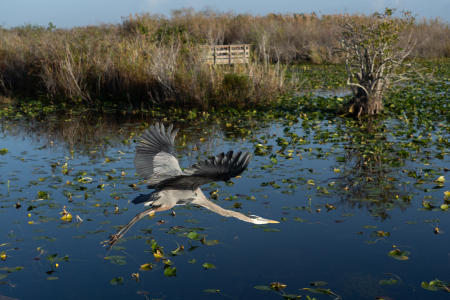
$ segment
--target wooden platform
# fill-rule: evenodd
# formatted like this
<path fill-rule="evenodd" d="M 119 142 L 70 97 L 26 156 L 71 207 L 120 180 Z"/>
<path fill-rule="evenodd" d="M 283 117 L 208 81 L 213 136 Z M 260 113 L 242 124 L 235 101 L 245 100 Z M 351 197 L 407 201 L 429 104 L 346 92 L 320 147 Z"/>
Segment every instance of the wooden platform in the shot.
<path fill-rule="evenodd" d="M 206 58 L 206 63 L 211 64 L 233 64 L 248 63 L 250 55 L 250 44 L 240 44 L 238 45 L 223 45 L 205 46 L 203 47 L 208 48 Z"/>

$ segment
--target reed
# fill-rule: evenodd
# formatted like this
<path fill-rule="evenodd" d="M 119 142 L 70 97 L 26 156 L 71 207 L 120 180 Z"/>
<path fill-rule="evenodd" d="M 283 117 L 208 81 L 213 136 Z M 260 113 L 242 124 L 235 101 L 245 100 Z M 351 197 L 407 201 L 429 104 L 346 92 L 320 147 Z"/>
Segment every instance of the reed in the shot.
<path fill-rule="evenodd" d="M 174 12 L 170 18 L 145 14 L 125 18 L 121 24 L 58 29 L 51 27 L 26 26 L 9 29 L 0 28 L 0 94 L 7 97 L 30 97 L 49 100 L 54 104 L 98 106 L 149 107 L 160 105 L 200 107 L 206 109 L 217 106 L 231 106 L 235 107 L 264 106 L 274 101 L 279 96 L 295 89 L 298 85 L 295 76 L 285 77 L 289 65 L 306 61 L 316 63 L 340 63 L 340 58 L 335 52 L 342 20 L 348 16 L 340 15 L 321 16 L 300 14 L 256 16 L 208 11 L 179 10 Z M 437 20 L 424 20 L 415 24 L 413 30 L 418 44 L 412 55 L 422 58 L 450 57 L 450 33 L 448 25 Z M 225 44 L 244 43 L 252 44 L 253 52 L 251 62 L 247 64 L 228 66 L 213 66 L 203 63 L 202 45 Z M 349 16 L 367 22 L 371 21 L 371 16 Z"/>

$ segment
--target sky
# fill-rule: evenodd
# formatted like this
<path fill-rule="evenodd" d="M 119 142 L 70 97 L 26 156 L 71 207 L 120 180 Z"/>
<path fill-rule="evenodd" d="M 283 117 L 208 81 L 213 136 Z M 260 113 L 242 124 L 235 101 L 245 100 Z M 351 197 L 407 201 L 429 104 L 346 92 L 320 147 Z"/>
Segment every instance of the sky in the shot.
<path fill-rule="evenodd" d="M 385 7 L 411 11 L 418 19 L 427 18 L 439 18 L 444 21 L 450 23 L 450 0 L 249 0 L 245 1 L 241 0 L 0 0 L 0 26 L 7 28 L 31 24 L 36 25 L 46 26 L 51 22 L 59 28 L 116 23 L 120 23 L 123 17 L 136 14 L 145 13 L 170 15 L 171 10 L 186 8 L 192 8 L 196 10 L 212 9 L 221 12 L 245 13 L 257 15 L 264 15 L 268 13 L 307 13 L 316 12 L 317 14 L 354 13 L 370 14 L 376 11 L 383 11 Z"/>

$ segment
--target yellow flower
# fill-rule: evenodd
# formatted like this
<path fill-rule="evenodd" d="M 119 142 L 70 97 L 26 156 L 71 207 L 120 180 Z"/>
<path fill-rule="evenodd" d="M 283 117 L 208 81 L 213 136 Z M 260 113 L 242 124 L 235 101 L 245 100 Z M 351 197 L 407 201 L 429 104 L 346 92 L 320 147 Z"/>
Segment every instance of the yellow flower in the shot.
<path fill-rule="evenodd" d="M 73 217 L 72 216 L 70 213 L 66 213 L 68 214 L 64 214 L 60 219 L 63 221 L 67 222 L 71 222 Z"/>
<path fill-rule="evenodd" d="M 445 182 L 445 177 L 443 176 L 439 176 L 436 180 L 435 178 L 435 182 L 440 184 L 444 184 Z"/>
<path fill-rule="evenodd" d="M 66 206 L 64 206 L 63 209 L 62 213 L 61 211 L 62 217 L 60 219 L 63 221 L 67 222 L 71 222 L 73 217 L 72 216 L 66 209 Z"/>

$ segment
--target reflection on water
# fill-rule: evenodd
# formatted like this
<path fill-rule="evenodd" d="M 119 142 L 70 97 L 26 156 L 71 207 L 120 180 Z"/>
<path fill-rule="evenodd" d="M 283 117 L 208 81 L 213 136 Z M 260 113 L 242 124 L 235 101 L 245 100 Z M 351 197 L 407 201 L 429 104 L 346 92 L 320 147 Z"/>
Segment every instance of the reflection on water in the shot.
<path fill-rule="evenodd" d="M 401 147 L 396 144 L 387 140 L 387 130 L 380 120 L 370 120 L 370 121 L 350 129 L 352 138 L 346 146 L 346 152 L 342 159 L 345 162 L 342 174 L 336 180 L 339 187 L 341 200 L 344 203 L 352 207 L 366 207 L 372 215 L 378 216 L 383 220 L 390 217 L 389 212 L 393 207 L 397 207 L 404 211 L 411 203 L 412 195 L 408 193 L 409 187 L 402 180 L 402 167 L 405 167 L 405 159 L 397 154 Z"/>
<path fill-rule="evenodd" d="M 424 290 L 419 284 L 438 278 L 447 282 L 450 263 L 447 231 L 450 226 L 449 212 L 439 208 L 446 202 L 444 192 L 450 189 L 447 181 L 435 181 L 441 176 L 447 176 L 443 168 L 449 164 L 439 147 L 439 138 L 416 134 L 413 128 L 396 128 L 394 123 L 382 122 L 366 128 L 340 119 L 303 118 L 275 121 L 248 119 L 214 120 L 198 117 L 193 120 L 172 120 L 168 115 L 165 123 L 174 122 L 180 130 L 176 138 L 177 158 L 182 166 L 189 166 L 206 159 L 209 155 L 233 150 L 248 151 L 254 155 L 243 176 L 228 182 L 209 183 L 201 187 L 211 203 L 243 215 L 254 214 L 281 221 L 280 224 L 253 225 L 230 218 L 224 218 L 194 206 L 178 206 L 143 219 L 117 244 L 108 251 L 99 244 L 110 234 L 118 230 L 142 209 L 131 201 L 148 190 L 134 167 L 135 144 L 142 131 L 157 120 L 144 115 L 92 115 L 53 116 L 41 121 L 1 121 L 0 168 L 0 259 L 0 294 L 20 299 L 139 299 L 150 298 L 185 299 L 209 299 L 214 296 L 242 299 L 281 299 L 281 293 L 328 299 L 329 295 L 315 294 L 302 289 L 315 282 L 345 299 L 370 299 L 386 296 L 396 299 L 446 299 L 447 293 Z M 407 261 L 387 255 L 394 247 L 409 252 Z M 270 282 L 287 284 L 284 289 L 271 290 Z M 71 221 L 62 219 L 64 210 L 74 216 Z M 437 225 L 443 234 L 432 233 Z"/>

